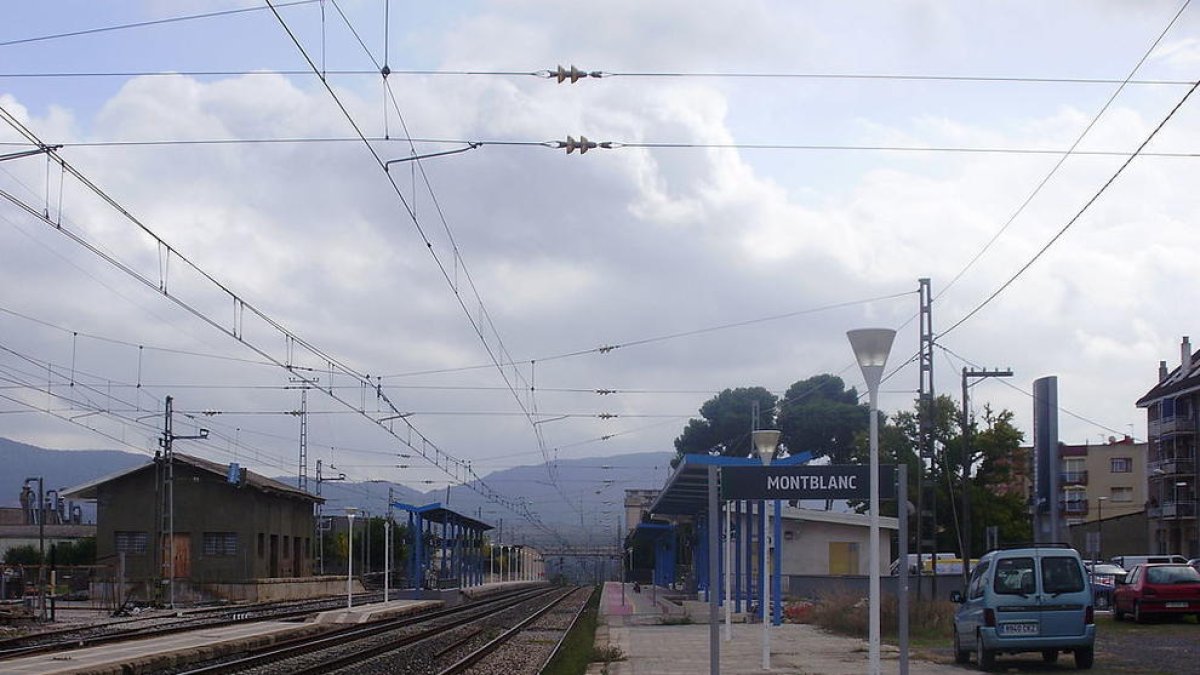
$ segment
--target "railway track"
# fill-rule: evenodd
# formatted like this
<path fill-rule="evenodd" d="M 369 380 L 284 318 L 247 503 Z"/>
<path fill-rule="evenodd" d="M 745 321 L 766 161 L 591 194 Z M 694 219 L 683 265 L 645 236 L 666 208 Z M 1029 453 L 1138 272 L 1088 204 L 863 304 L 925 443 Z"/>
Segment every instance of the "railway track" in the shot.
<path fill-rule="evenodd" d="M 96 625 L 41 632 L 25 636 L 0 641 L 0 660 L 79 648 L 95 646 L 198 629 L 262 620 L 298 618 L 322 611 L 337 609 L 345 605 L 345 596 L 321 599 L 279 603 L 269 603 L 184 610 L 171 614 L 157 614 Z M 356 604 L 382 601 L 382 593 L 372 592 L 354 595 Z"/>
<path fill-rule="evenodd" d="M 376 673 L 436 673 L 444 671 L 535 614 L 542 615 L 576 590 L 539 588 L 507 594 L 448 609 L 352 628 L 325 636 L 298 640 L 293 644 L 278 645 L 244 657 L 182 671 L 191 675 L 223 675 L 229 673 L 247 673 L 258 675 L 285 673 L 301 675 L 320 673 L 353 673 L 357 675 Z"/>
<path fill-rule="evenodd" d="M 474 675 L 512 675 L 516 673 L 541 673 L 562 647 L 563 642 L 582 614 L 594 590 L 589 588 L 579 588 L 563 596 L 559 600 L 536 613 L 441 671 L 437 675 L 458 675 L 465 672 Z"/>

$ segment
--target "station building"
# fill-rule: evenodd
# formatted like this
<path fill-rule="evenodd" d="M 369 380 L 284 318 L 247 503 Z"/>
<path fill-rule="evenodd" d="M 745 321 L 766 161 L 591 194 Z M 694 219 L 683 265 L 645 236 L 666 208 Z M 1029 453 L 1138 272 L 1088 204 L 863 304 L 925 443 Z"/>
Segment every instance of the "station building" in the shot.
<path fill-rule="evenodd" d="M 165 462 L 157 457 L 148 463 L 63 491 L 64 496 L 97 502 L 97 562 L 106 572 L 93 586 L 93 597 L 107 597 L 117 604 L 127 598 L 160 601 L 172 568 L 169 551 L 174 550 L 172 592 L 177 603 L 216 599 L 243 600 L 271 600 L 331 594 L 344 584 L 344 577 L 313 577 L 312 541 L 315 531 L 314 506 L 322 498 L 253 472 L 176 452 L 174 456 L 174 504 L 173 547 L 169 544 L 162 492 Z"/>

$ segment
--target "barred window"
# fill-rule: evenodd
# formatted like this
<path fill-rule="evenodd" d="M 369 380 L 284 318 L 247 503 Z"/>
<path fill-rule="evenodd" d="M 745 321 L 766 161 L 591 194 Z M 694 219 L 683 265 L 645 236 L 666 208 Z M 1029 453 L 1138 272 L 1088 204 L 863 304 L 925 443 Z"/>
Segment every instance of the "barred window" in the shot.
<path fill-rule="evenodd" d="M 148 538 L 147 532 L 129 531 L 116 531 L 115 536 L 116 551 L 119 553 L 134 554 L 145 554 L 147 550 Z"/>
<path fill-rule="evenodd" d="M 1128 473 L 1132 472 L 1132 458 L 1126 457 L 1114 457 L 1110 459 L 1110 469 L 1111 473 Z"/>
<path fill-rule="evenodd" d="M 231 532 L 205 532 L 203 535 L 203 555 L 208 556 L 235 556 L 238 552 L 238 537 L 237 533 Z"/>

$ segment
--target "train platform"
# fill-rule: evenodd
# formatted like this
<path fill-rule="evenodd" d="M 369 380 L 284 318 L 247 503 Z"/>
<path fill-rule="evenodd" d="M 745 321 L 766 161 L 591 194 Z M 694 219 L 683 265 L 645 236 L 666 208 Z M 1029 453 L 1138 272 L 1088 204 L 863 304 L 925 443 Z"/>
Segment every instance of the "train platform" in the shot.
<path fill-rule="evenodd" d="M 678 594 L 662 588 L 643 587 L 641 593 L 632 593 L 632 584 L 624 584 L 624 601 L 620 582 L 606 582 L 599 606 L 601 618 L 596 637 L 596 647 L 617 649 L 624 660 L 590 664 L 589 675 L 691 675 L 710 672 L 708 606 L 690 602 L 676 603 Z M 777 673 L 808 673 L 828 675 L 858 675 L 868 670 L 868 646 L 865 640 L 830 634 L 810 624 L 786 624 L 771 627 L 770 648 L 771 671 Z M 725 625 L 721 626 L 720 673 L 736 675 L 762 675 L 762 624 L 732 623 L 732 640 L 725 640 Z M 960 673 L 961 669 L 950 665 L 915 660 L 910 658 L 910 672 L 934 675 Z M 882 652 L 883 673 L 898 673 L 898 649 L 885 643 Z"/>
<path fill-rule="evenodd" d="M 319 613 L 314 620 L 302 623 L 291 621 L 260 621 L 194 630 L 155 637 L 7 660 L 0 664 L 0 672 L 14 674 L 71 675 L 103 675 L 156 670 L 217 658 L 298 638 L 310 637 L 335 630 L 348 623 L 362 623 L 392 618 L 441 606 L 441 602 L 429 601 L 396 600 L 386 603 L 371 603 L 349 609 L 333 610 Z"/>

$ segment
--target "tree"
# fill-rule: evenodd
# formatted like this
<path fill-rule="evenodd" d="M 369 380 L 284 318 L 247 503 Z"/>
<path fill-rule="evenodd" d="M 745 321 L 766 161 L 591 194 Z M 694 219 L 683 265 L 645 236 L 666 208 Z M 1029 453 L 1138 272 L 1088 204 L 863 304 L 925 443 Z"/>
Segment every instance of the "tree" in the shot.
<path fill-rule="evenodd" d="M 807 451 L 818 457 L 827 457 L 835 464 L 847 464 L 854 455 L 856 437 L 869 427 L 869 407 L 858 403 L 858 394 L 854 388 L 846 389 L 842 379 L 836 375 L 822 374 L 794 383 L 786 392 L 777 421 L 781 434 L 781 444 L 792 454 Z"/>
<path fill-rule="evenodd" d="M 702 419 L 692 418 L 674 443 L 677 455 L 672 461 L 672 466 L 677 466 L 685 454 L 708 454 L 715 453 L 726 456 L 747 457 L 752 451 L 749 440 L 754 403 L 758 403 L 759 417 L 757 423 L 757 428 L 770 428 L 774 421 L 774 411 L 778 398 L 762 387 L 747 387 L 734 389 L 726 389 L 704 403 L 699 410 Z"/>
<path fill-rule="evenodd" d="M 998 526 L 1000 542 L 1030 541 L 1031 527 L 1026 506 L 1026 497 L 1021 490 L 1010 490 L 1013 469 L 1009 459 L 1015 455 L 1024 435 L 1011 424 L 1014 415 L 1008 410 L 995 414 L 985 406 L 982 431 L 972 421 L 971 444 L 972 475 L 968 482 L 972 503 L 972 552 L 981 552 L 985 549 L 986 526 Z M 937 503 L 937 521 L 933 527 L 936 551 L 961 551 L 959 528 L 962 483 L 961 474 L 963 447 L 958 406 L 949 396 L 939 396 L 932 407 L 932 425 L 935 451 L 933 460 L 925 462 L 924 485 L 934 487 Z M 919 421 L 916 409 L 897 413 L 880 430 L 880 461 L 885 464 L 905 462 L 909 467 L 909 499 L 917 502 Z M 866 439 L 860 436 L 855 453 L 859 460 L 865 462 L 868 454 Z M 895 500 L 885 500 L 881 505 L 881 514 L 894 516 L 897 512 Z M 866 503 L 854 503 L 860 513 L 867 508 Z"/>
<path fill-rule="evenodd" d="M 41 563 L 41 556 L 38 547 L 33 545 L 22 545 L 8 549 L 5 553 L 3 562 L 7 565 L 37 565 Z"/>

